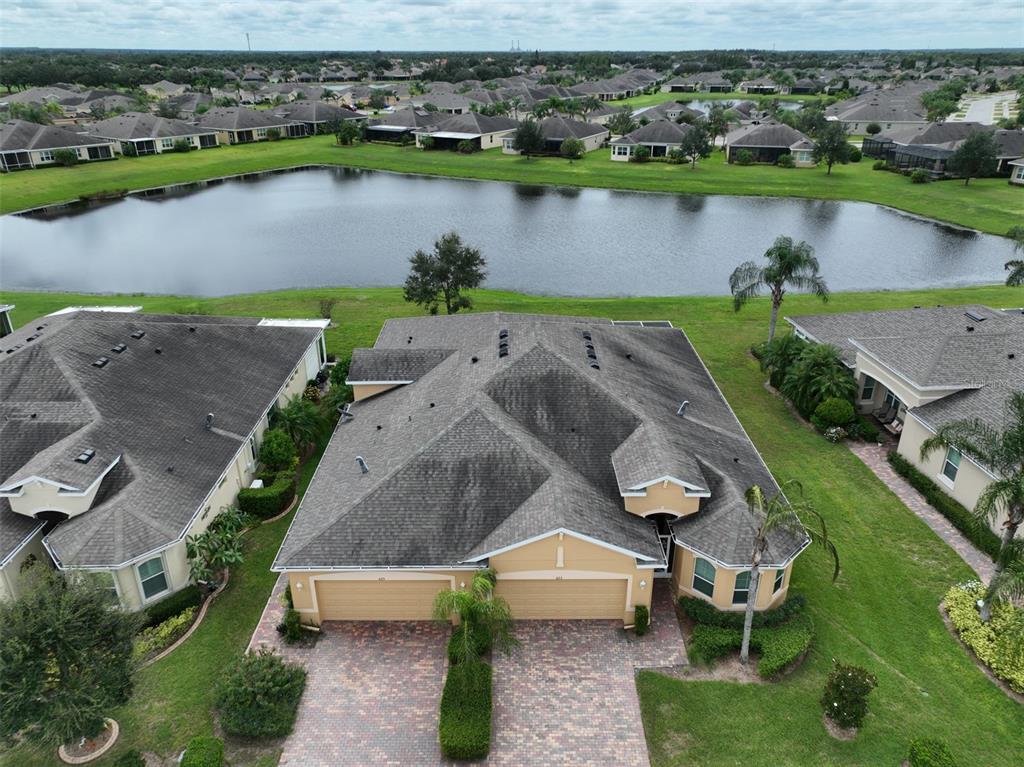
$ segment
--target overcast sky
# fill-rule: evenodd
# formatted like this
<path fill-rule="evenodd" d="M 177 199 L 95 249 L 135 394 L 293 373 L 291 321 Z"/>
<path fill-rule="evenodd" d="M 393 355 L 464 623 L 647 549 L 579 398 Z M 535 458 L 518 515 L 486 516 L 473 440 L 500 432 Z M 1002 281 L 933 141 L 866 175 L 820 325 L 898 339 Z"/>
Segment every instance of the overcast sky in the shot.
<path fill-rule="evenodd" d="M 1024 0 L 1011 0 L 641 0 L 397 0 L 40 0 L 0 0 L 0 45 L 9 46 L 194 49 L 245 49 L 245 32 L 251 33 L 253 50 L 508 50 L 515 39 L 525 50 L 680 50 L 705 48 L 828 49 L 1019 47 L 1024 43 Z"/>

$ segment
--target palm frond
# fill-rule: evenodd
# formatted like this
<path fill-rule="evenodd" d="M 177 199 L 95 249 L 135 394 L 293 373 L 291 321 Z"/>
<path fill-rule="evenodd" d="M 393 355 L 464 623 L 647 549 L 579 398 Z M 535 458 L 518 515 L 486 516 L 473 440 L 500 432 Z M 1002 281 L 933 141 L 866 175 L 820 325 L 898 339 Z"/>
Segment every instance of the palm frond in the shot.
<path fill-rule="evenodd" d="M 752 261 L 748 261 L 739 265 L 731 274 L 729 280 L 730 289 L 734 300 L 734 308 L 737 312 L 748 300 L 759 295 L 766 285 L 762 268 Z"/>
<path fill-rule="evenodd" d="M 1024 260 L 1018 259 L 1014 259 L 1005 263 L 1004 269 L 1011 273 L 1007 276 L 1005 284 L 1011 287 L 1019 287 L 1024 286 Z M 1019 243 L 1016 247 L 1021 247 Z"/>
<path fill-rule="evenodd" d="M 1004 546 L 1000 552 L 997 563 L 1000 567 L 998 574 L 994 576 L 988 587 L 985 597 L 985 601 L 1005 601 L 1018 600 L 1024 598 L 1024 540 L 1017 539 Z"/>
<path fill-rule="evenodd" d="M 997 454 L 1000 452 L 1000 436 L 997 430 L 977 419 L 950 422 L 939 427 L 934 434 L 923 442 L 920 449 L 920 457 L 922 461 L 937 450 L 952 447 L 975 458 L 987 465 L 995 464 Z"/>

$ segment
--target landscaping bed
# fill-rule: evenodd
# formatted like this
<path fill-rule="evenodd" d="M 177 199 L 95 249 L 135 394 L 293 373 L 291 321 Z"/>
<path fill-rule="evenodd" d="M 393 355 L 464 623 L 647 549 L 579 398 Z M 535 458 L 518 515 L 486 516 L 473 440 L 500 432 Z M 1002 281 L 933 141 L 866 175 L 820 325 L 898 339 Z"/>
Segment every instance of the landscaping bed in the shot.
<path fill-rule="evenodd" d="M 1024 703 L 1024 639 L 1015 628 L 1024 618 L 1024 609 L 1007 603 L 992 604 L 991 619 L 983 623 L 976 603 L 985 595 L 985 586 L 979 580 L 956 585 L 947 592 L 941 608 L 958 638 L 984 668 L 1017 703 Z"/>
<path fill-rule="evenodd" d="M 490 749 L 492 717 L 492 666 L 482 660 L 450 665 L 441 698 L 439 714 L 439 739 L 442 753 L 448 758 L 462 760 L 474 760 L 486 757 Z"/>

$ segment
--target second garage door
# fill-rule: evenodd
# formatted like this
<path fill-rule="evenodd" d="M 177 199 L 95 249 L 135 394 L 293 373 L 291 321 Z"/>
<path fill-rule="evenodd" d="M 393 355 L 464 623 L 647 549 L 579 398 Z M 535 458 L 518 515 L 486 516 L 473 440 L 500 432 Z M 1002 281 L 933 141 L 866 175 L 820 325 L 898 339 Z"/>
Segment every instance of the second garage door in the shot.
<path fill-rule="evenodd" d="M 349 580 L 319 581 L 316 586 L 321 620 L 431 620 L 434 595 L 451 584 L 447 578 L 443 580 L 391 580 L 377 581 Z"/>
<path fill-rule="evenodd" d="M 626 602 L 626 579 L 587 579 L 531 580 L 499 579 L 495 593 L 508 600 L 513 616 L 518 619 L 623 619 Z"/>

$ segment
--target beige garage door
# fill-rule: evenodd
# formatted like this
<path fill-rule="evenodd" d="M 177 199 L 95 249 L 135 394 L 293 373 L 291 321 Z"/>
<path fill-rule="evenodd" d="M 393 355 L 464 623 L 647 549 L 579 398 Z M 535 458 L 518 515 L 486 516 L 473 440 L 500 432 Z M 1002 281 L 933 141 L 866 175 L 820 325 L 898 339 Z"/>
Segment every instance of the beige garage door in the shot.
<path fill-rule="evenodd" d="M 508 600 L 513 616 L 518 619 L 622 619 L 625 611 L 626 595 L 626 579 L 584 579 L 534 580 L 498 579 L 496 593 Z"/>
<path fill-rule="evenodd" d="M 400 580 L 370 581 L 352 580 L 318 581 L 316 587 L 321 620 L 431 620 L 433 600 L 438 592 L 450 586 L 450 579 L 438 580 Z"/>

